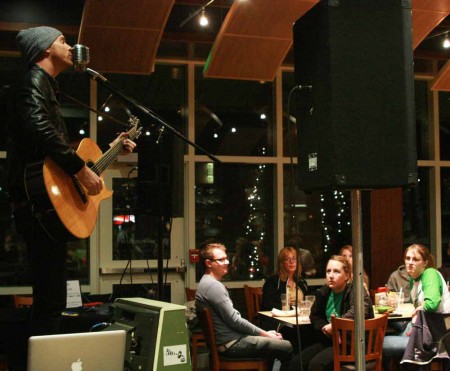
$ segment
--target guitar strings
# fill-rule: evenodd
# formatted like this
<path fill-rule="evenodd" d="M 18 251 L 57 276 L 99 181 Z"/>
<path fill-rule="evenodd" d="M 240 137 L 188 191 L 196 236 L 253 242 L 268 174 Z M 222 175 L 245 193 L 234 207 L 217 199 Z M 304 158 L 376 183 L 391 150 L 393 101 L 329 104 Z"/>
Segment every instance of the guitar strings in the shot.
<path fill-rule="evenodd" d="M 116 145 L 110 148 L 91 168 L 95 173 L 99 175 L 102 173 L 124 148 L 124 145 L 122 141 L 119 141 Z M 137 131 L 137 123 L 135 126 L 130 129 L 127 134 L 132 140 L 135 136 Z"/>

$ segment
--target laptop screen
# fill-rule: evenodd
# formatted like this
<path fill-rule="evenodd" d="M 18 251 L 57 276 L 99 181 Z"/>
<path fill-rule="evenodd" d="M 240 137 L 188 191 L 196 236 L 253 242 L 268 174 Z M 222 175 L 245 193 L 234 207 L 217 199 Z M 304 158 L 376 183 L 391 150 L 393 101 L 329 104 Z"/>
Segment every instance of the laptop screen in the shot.
<path fill-rule="evenodd" d="M 125 330 L 119 330 L 115 331 L 108 331 L 54 335 L 34 336 L 29 338 L 28 347 L 28 371 L 97 371 L 101 370 L 116 371 L 123 371 L 124 365 L 126 334 Z"/>

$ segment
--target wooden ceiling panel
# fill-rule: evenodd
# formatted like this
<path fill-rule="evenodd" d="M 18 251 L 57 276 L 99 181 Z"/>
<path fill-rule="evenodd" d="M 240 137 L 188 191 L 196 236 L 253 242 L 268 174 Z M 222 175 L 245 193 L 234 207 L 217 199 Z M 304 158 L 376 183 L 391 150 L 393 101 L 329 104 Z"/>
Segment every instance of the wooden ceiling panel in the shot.
<path fill-rule="evenodd" d="M 143 30 L 124 29 L 119 32 L 115 29 L 111 28 L 107 28 L 89 27 L 90 32 L 85 34 L 83 44 L 90 46 L 90 56 L 91 62 L 88 67 L 100 72 L 135 74 L 147 74 L 151 73 L 154 60 L 155 45 L 159 45 L 159 35 L 155 32 L 147 32 Z"/>
<path fill-rule="evenodd" d="M 413 9 L 412 14 L 413 41 L 413 48 L 415 49 L 430 33 L 434 28 L 444 20 L 449 13 L 444 11 L 437 11 L 423 10 Z"/>
<path fill-rule="evenodd" d="M 90 67 L 100 72 L 146 74 L 150 74 L 153 68 L 157 50 L 159 46 L 163 31 L 175 0 L 135 0 L 131 1 L 113 0 L 86 0 L 79 35 L 79 43 L 90 47 L 91 61 Z"/>
<path fill-rule="evenodd" d="M 236 6 L 231 8 L 229 22 L 227 28 L 227 33 L 271 38 L 290 38 L 292 31 L 292 27 L 294 22 L 314 6 L 319 1 L 283 1 L 284 4 L 273 5 L 273 1 L 259 0 L 258 3 L 249 1 L 236 1 Z"/>
<path fill-rule="evenodd" d="M 87 25 L 93 25 L 118 28 L 123 27 L 160 29 L 165 26 L 165 21 L 166 17 L 170 12 L 174 1 L 154 0 L 123 1 L 117 0 L 88 0 L 85 4 L 82 22 Z"/>
<path fill-rule="evenodd" d="M 215 53 L 215 63 L 213 67 L 206 63 L 205 70 L 209 72 L 204 75 L 208 77 L 225 78 L 247 80 L 270 81 L 274 79 L 277 69 L 280 65 L 280 55 L 282 60 L 292 44 L 290 40 L 256 38 L 254 37 L 245 37 L 230 35 L 225 35 L 222 39 L 220 46 Z M 217 65 L 217 61 L 222 61 L 222 64 Z"/>
<path fill-rule="evenodd" d="M 288 0 L 278 1 L 275 6 L 273 0 L 259 0 L 257 1 L 235 1 L 231 7 L 224 21 L 213 46 L 204 73 L 205 77 L 240 79 L 247 80 L 270 81 L 274 79 L 277 70 L 281 65 L 292 44 L 292 24 L 315 5 L 320 0 Z"/>
<path fill-rule="evenodd" d="M 412 0 L 412 8 L 413 44 L 414 49 L 424 40 L 430 35 L 431 31 L 445 19 L 450 13 L 450 0 Z M 450 60 L 442 67 L 435 79 L 433 80 L 431 90 L 450 91 Z"/>
<path fill-rule="evenodd" d="M 431 84 L 431 90 L 442 91 L 450 91 L 450 60 L 448 60 L 446 64 L 440 70 L 438 74 Z"/>
<path fill-rule="evenodd" d="M 439 11 L 450 13 L 450 1 L 448 0 L 412 0 L 411 5 L 412 3 L 412 8 L 418 10 Z"/>

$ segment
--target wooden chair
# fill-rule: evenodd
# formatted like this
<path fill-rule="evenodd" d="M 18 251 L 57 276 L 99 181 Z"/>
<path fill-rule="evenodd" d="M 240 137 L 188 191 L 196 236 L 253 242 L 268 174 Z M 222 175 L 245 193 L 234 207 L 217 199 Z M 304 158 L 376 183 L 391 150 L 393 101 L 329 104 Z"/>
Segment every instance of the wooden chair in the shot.
<path fill-rule="evenodd" d="M 191 331 L 191 349 L 192 359 L 193 371 L 197 371 L 198 357 L 198 347 L 206 347 L 205 339 L 203 333 L 202 329 L 195 329 Z M 195 300 L 196 289 L 192 289 L 187 287 L 185 288 L 186 300 L 191 301 Z"/>
<path fill-rule="evenodd" d="M 262 301 L 262 287 L 252 287 L 244 284 L 244 290 L 247 312 L 249 322 L 254 322 L 260 309 Z"/>
<path fill-rule="evenodd" d="M 17 308 L 31 308 L 31 307 L 33 303 L 33 296 L 25 295 L 13 295 L 14 306 Z"/>
<path fill-rule="evenodd" d="M 229 370 L 250 370 L 267 371 L 267 366 L 265 360 L 261 358 L 229 358 L 221 356 L 218 351 L 216 343 L 214 328 L 210 312 L 207 308 L 197 313 L 197 314 L 203 329 L 206 342 L 206 344 L 210 352 L 210 371 Z"/>
<path fill-rule="evenodd" d="M 334 371 L 347 370 L 355 370 L 355 341 L 354 322 L 353 320 L 338 318 L 333 316 L 331 317 L 334 357 Z M 365 320 L 366 351 L 365 358 L 367 370 L 371 370 L 382 371 L 382 347 L 388 318 L 386 314 L 378 318 Z"/>

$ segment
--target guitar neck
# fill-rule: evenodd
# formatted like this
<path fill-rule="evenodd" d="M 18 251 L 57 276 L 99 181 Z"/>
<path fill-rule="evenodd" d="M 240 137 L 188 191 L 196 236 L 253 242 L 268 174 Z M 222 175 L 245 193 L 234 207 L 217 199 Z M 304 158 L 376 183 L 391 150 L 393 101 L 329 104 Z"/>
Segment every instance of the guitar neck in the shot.
<path fill-rule="evenodd" d="M 122 140 L 121 140 L 113 146 L 104 153 L 95 163 L 91 168 L 95 173 L 99 175 L 103 173 L 107 169 L 111 163 L 115 161 L 120 153 L 124 149 L 124 145 Z M 132 140 L 136 137 L 137 127 L 135 126 L 129 131 L 127 133 L 128 138 Z"/>

